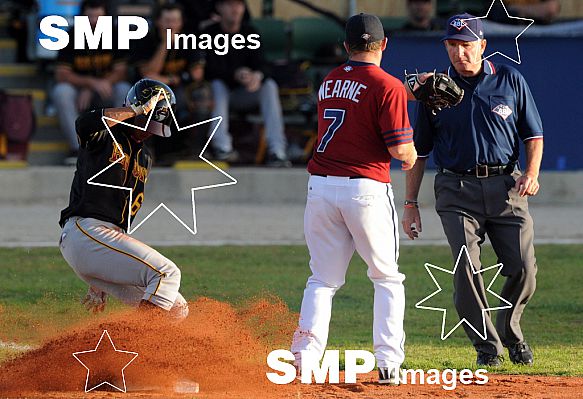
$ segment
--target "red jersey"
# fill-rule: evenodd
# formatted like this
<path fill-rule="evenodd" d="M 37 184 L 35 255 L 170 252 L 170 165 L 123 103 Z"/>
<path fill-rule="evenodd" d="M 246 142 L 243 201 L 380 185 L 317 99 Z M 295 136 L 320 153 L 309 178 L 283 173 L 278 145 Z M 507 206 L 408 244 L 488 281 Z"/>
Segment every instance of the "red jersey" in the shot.
<path fill-rule="evenodd" d="M 402 82 L 371 63 L 350 61 L 336 68 L 327 75 L 318 91 L 318 139 L 314 149 L 313 156 L 308 165 L 308 172 L 312 174 L 339 176 L 360 176 L 387 183 L 391 182 L 389 170 L 391 157 L 388 151 L 388 147 L 412 142 L 413 133 L 407 113 L 407 94 Z"/>

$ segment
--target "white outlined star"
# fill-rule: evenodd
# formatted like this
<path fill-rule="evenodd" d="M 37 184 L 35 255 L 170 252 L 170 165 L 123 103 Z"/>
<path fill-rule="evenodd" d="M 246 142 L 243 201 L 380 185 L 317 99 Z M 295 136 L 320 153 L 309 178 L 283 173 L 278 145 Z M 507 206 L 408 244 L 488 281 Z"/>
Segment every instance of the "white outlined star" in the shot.
<path fill-rule="evenodd" d="M 181 127 L 178 124 L 173 110 L 170 108 L 172 118 L 179 131 L 186 130 L 207 123 L 217 122 L 212 131 L 207 141 L 198 156 L 203 161 L 230 180 L 227 182 L 202 186 L 196 186 L 191 188 L 193 219 L 193 228 L 190 227 L 162 202 L 134 227 L 130 225 L 131 217 L 131 206 L 128 206 L 127 225 L 126 234 L 132 234 L 136 231 L 155 213 L 162 207 L 167 211 L 184 227 L 193 235 L 197 235 L 197 228 L 195 198 L 195 192 L 207 189 L 215 188 L 237 184 L 237 180 L 229 174 L 208 160 L 203 156 L 218 127 L 222 121 L 222 117 L 218 116 L 204 121 Z M 102 116 L 102 120 L 108 132 L 119 152 L 123 155 L 114 162 L 103 169 L 88 179 L 87 184 L 122 190 L 129 191 L 129 204 L 133 204 L 133 189 L 128 187 L 111 185 L 102 183 L 95 182 L 94 179 L 116 164 L 121 162 L 126 156 L 121 147 L 115 138 L 106 121 L 111 121 L 140 130 L 145 131 L 151 119 L 153 113 L 150 111 L 146 125 L 142 127 L 108 117 Z M 168 100 L 164 91 L 160 90 L 157 95 L 157 102 L 161 95 Z"/>
<path fill-rule="evenodd" d="M 475 269 L 465 245 L 462 245 L 454 267 L 452 271 L 447 270 L 429 263 L 425 263 L 425 268 L 438 289 L 434 292 L 415 304 L 415 308 L 420 309 L 440 311 L 443 312 L 441 331 L 441 340 L 445 340 L 464 322 L 483 339 L 487 340 L 486 323 L 486 312 L 494 310 L 507 309 L 512 307 L 512 304 L 494 292 L 490 289 L 496 279 L 500 273 L 503 266 L 501 263 L 478 270 Z M 430 270 L 430 267 L 449 274 L 454 275 L 456 271 L 463 253 L 467 258 L 473 274 L 479 274 L 498 267 L 497 272 L 485 290 L 506 304 L 507 305 L 482 309 L 482 327 L 483 333 L 480 333 L 477 328 L 468 322 L 466 318 L 462 318 L 446 335 L 445 331 L 447 308 L 440 308 L 425 306 L 420 306 L 425 302 L 443 290 Z"/>
<path fill-rule="evenodd" d="M 125 351 L 116 349 L 110 336 L 107 330 L 104 330 L 96 346 L 93 350 L 82 351 L 73 353 L 73 357 L 87 369 L 87 375 L 85 385 L 85 393 L 87 393 L 98 388 L 99 387 L 104 385 L 108 385 L 117 390 L 121 392 L 126 393 L 127 390 L 124 371 L 137 357 L 139 353 L 135 352 Z M 121 372 L 123 383 L 123 389 L 113 384 L 108 381 L 103 381 L 95 386 L 88 389 L 89 380 L 90 374 L 90 369 L 79 359 L 78 355 L 88 353 L 97 352 L 98 349 L 105 335 L 106 334 L 110 344 L 113 348 L 115 352 L 124 353 L 134 355 L 128 362 L 121 370 Z"/>
<path fill-rule="evenodd" d="M 494 4 L 498 1 L 500 2 L 508 18 L 511 19 L 521 20 L 525 21 L 530 22 L 515 38 L 516 48 L 517 52 L 518 60 L 516 60 L 505 54 L 499 51 L 497 51 L 487 56 L 482 58 L 482 62 L 483 61 L 497 54 L 498 54 L 518 64 L 521 64 L 521 59 L 519 47 L 518 42 L 518 38 L 534 23 L 534 19 L 525 18 L 513 16 L 510 16 L 503 1 L 501 0 L 492 0 L 492 2 L 485 16 L 479 17 L 463 19 L 463 21 L 467 21 L 477 19 L 487 19 Z M 467 26 L 468 30 L 478 39 L 480 39 L 480 37 Z"/>

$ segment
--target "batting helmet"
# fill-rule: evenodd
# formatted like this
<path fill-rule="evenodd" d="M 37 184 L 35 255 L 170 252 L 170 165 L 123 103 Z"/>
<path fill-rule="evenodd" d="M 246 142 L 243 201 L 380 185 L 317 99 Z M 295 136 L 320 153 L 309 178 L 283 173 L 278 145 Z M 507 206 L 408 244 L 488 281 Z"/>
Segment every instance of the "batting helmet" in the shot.
<path fill-rule="evenodd" d="M 152 116 L 149 124 L 146 124 L 150 115 L 137 115 L 135 118 L 135 124 L 140 127 L 146 127 L 146 132 L 163 137 L 170 137 L 171 133 L 170 126 L 172 122 L 171 107 L 173 111 L 176 105 L 176 98 L 174 93 L 170 87 L 162 82 L 150 79 L 141 79 L 132 86 L 128 92 L 124 104 L 126 106 L 137 106 L 146 104 L 151 98 L 160 95 L 159 100 L 154 108 L 151 112 Z"/>

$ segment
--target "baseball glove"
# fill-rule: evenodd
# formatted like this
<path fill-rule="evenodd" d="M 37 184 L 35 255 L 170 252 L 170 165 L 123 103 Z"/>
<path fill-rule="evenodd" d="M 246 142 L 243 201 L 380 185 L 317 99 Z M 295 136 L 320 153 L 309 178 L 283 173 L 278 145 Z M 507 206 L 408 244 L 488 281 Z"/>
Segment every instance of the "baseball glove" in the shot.
<path fill-rule="evenodd" d="M 420 73 L 408 74 L 405 71 L 406 77 L 406 82 L 411 92 L 417 100 L 425 104 L 434 113 L 445 108 L 458 105 L 463 100 L 464 91 L 448 75 L 441 73 L 434 73 L 426 78 L 422 84 L 419 78 Z"/>

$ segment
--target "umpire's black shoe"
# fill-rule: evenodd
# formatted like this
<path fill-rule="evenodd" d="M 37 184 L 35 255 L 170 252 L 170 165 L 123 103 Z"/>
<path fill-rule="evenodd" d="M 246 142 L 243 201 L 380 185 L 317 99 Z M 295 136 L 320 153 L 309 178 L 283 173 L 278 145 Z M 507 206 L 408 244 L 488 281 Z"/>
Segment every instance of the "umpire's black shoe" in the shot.
<path fill-rule="evenodd" d="M 512 345 L 508 347 L 509 355 L 510 360 L 515 364 L 533 366 L 533 353 L 527 342 L 523 342 Z"/>
<path fill-rule="evenodd" d="M 501 366 L 501 365 L 503 361 L 503 357 L 499 355 L 496 355 L 480 351 L 478 351 L 477 354 L 477 365 L 480 366 L 487 366 L 492 367 Z"/>

